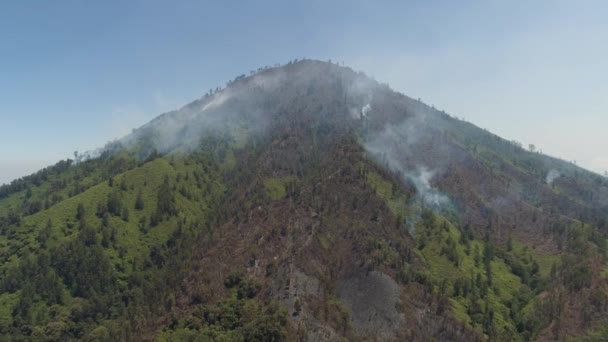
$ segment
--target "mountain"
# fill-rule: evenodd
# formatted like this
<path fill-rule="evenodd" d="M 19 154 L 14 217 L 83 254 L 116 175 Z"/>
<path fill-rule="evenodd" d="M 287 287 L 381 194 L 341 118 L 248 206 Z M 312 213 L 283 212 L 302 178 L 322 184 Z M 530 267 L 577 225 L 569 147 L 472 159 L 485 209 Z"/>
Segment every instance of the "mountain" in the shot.
<path fill-rule="evenodd" d="M 576 339 L 588 341 L 608 339 L 608 289 L 606 261 L 606 235 L 608 228 L 608 180 L 565 161 L 537 153 L 403 95 L 351 68 L 313 60 L 301 60 L 278 66 L 262 68 L 236 79 L 178 110 L 164 114 L 100 150 L 63 161 L 0 188 L 0 336 L 7 341 L 33 340 L 286 341 L 414 340 L 509 341 Z"/>

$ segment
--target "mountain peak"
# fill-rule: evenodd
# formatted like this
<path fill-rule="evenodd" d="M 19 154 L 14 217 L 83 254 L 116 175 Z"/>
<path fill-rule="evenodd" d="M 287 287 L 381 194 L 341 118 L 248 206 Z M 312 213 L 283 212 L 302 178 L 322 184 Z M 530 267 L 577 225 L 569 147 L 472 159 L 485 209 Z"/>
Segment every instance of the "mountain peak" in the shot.
<path fill-rule="evenodd" d="M 133 339 L 185 340 L 199 338 L 234 340 L 451 340 L 458 341 L 554 339 L 556 329 L 564 335 L 583 335 L 603 326 L 608 282 L 605 276 L 608 181 L 566 162 L 532 151 L 416 101 L 349 68 L 316 60 L 303 60 L 244 74 L 180 109 L 161 115 L 124 138 L 107 146 L 98 158 L 62 162 L 0 189 L 0 336 L 18 340 Z"/>
<path fill-rule="evenodd" d="M 351 121 L 360 117 L 362 108 L 369 105 L 373 92 L 380 85 L 360 73 L 356 73 L 351 69 L 327 62 L 312 60 L 301 60 L 287 63 L 281 66 L 263 67 L 247 76 L 243 74 L 228 82 L 226 87 L 211 90 L 202 97 L 178 110 L 163 114 L 138 129 L 119 142 L 124 145 L 132 145 L 145 141 L 149 146 L 145 150 L 155 149 L 164 153 L 176 149 L 195 146 L 201 138 L 208 134 L 222 132 L 256 134 L 266 130 L 278 121 L 295 119 L 290 115 L 296 115 L 295 110 L 304 110 L 303 106 L 317 106 L 316 111 L 306 111 L 306 115 L 314 113 L 318 117 L 342 116 L 347 111 L 351 117 L 339 117 L 344 121 Z M 337 104 L 342 107 L 331 111 L 323 110 Z"/>

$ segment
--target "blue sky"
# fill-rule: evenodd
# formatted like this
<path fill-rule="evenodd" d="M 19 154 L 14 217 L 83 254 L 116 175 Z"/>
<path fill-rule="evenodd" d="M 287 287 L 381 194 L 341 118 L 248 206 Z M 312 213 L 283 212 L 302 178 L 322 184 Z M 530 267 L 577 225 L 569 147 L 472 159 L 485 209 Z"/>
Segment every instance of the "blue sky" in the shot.
<path fill-rule="evenodd" d="M 0 1 L 0 184 L 71 156 L 74 150 L 92 150 L 144 123 L 162 112 L 177 108 L 202 95 L 207 90 L 257 67 L 304 57 L 342 61 L 407 94 L 508 138 L 535 144 L 546 153 L 572 161 L 600 173 L 608 169 L 608 4 L 603 1 L 222 1 L 26 1 Z"/>

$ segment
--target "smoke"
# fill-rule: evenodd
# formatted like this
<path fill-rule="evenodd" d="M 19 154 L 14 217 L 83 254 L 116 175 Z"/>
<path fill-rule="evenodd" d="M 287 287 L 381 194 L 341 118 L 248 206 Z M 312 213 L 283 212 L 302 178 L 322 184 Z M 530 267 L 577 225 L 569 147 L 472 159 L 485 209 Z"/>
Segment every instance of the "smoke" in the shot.
<path fill-rule="evenodd" d="M 160 153 L 168 153 L 178 151 L 187 151 L 197 148 L 205 137 L 214 136 L 224 137 L 229 136 L 235 141 L 244 141 L 247 137 L 263 131 L 270 124 L 270 118 L 267 112 L 275 110 L 262 101 L 270 95 L 276 93 L 284 76 L 282 70 L 265 70 L 260 73 L 231 82 L 226 88 L 211 91 L 199 99 L 179 109 L 162 114 L 123 137 L 114 141 L 107 143 L 104 147 L 80 153 L 74 156 L 75 164 L 100 157 L 106 152 L 112 153 L 124 149 L 134 149 L 145 156 L 155 150 Z"/>
<path fill-rule="evenodd" d="M 232 97 L 231 91 L 227 89 L 225 90 L 220 92 L 213 95 L 212 94 L 212 99 L 202 106 L 201 111 L 201 112 L 220 106 Z"/>
<path fill-rule="evenodd" d="M 554 169 L 552 169 L 547 173 L 545 181 L 547 185 L 552 185 L 555 180 L 561 176 L 561 173 L 558 171 Z"/>
<path fill-rule="evenodd" d="M 364 137 L 363 145 L 365 149 L 376 163 L 401 175 L 402 181 L 411 183 L 415 187 L 418 199 L 427 206 L 439 209 L 445 208 L 451 204 L 449 198 L 433 186 L 433 179 L 443 169 L 447 166 L 448 161 L 439 162 L 435 160 L 433 165 L 423 161 L 420 155 L 421 148 L 420 144 L 430 136 L 427 114 L 424 110 L 418 109 L 407 113 L 396 112 L 394 117 L 401 118 L 397 123 L 386 122 L 382 129 L 370 130 Z M 357 98 L 366 100 L 359 111 L 361 118 L 370 117 L 372 121 L 378 115 L 387 114 L 380 112 L 394 109 L 385 107 L 382 101 L 382 96 L 375 96 L 375 91 L 382 91 L 380 86 L 372 82 L 359 81 L 349 88 L 349 95 L 354 98 L 355 104 Z"/>
<path fill-rule="evenodd" d="M 415 160 L 413 153 L 413 146 L 420 138 L 420 121 L 415 120 L 407 120 L 396 126 L 392 125 L 388 125 L 379 133 L 372 133 L 370 139 L 363 144 L 366 150 L 378 164 L 400 174 L 404 182 L 409 181 L 416 188 L 417 195 L 422 202 L 427 205 L 439 209 L 444 208 L 450 204 L 449 198 L 433 187 L 432 182 L 434 177 L 439 173 L 440 169 L 429 169 L 429 167 Z"/>
<path fill-rule="evenodd" d="M 105 150 L 116 144 L 128 147 L 146 146 L 145 150 L 155 150 L 161 153 L 167 153 L 178 150 L 187 150 L 196 148 L 200 143 L 201 139 L 211 135 L 230 136 L 236 141 L 243 141 L 249 136 L 263 131 L 271 121 L 268 113 L 276 110 L 265 99 L 270 98 L 280 91 L 280 87 L 285 77 L 284 72 L 280 69 L 265 69 L 259 73 L 249 77 L 241 76 L 233 81 L 229 82 L 227 87 L 210 92 L 201 98 L 177 110 L 163 114 L 121 139 L 106 146 Z"/>
<path fill-rule="evenodd" d="M 366 77 L 362 77 L 362 74 L 358 74 L 357 77 L 349 82 L 345 90 L 351 106 L 350 111 L 352 118 L 357 119 L 361 119 L 366 117 L 372 109 L 373 93 L 374 89 L 378 86 L 375 82 Z"/>
<path fill-rule="evenodd" d="M 78 164 L 78 163 L 86 161 L 90 159 L 94 159 L 100 157 L 102 153 L 103 153 L 105 149 L 103 148 L 98 148 L 98 149 L 82 152 L 81 153 L 75 152 L 74 159 L 74 164 Z"/>
<path fill-rule="evenodd" d="M 371 106 L 369 103 L 367 104 L 361 108 L 361 115 L 362 117 L 366 117 L 371 110 Z"/>
<path fill-rule="evenodd" d="M 318 110 L 315 101 L 323 99 L 324 93 L 317 97 L 317 91 L 323 91 L 325 86 L 330 91 L 337 88 L 343 90 L 348 101 L 348 108 L 353 108 L 352 119 L 360 119 L 372 110 L 372 94 L 371 90 L 376 83 L 353 72 L 345 72 L 346 68 L 339 69 L 333 65 L 313 60 L 307 60 L 297 63 L 290 63 L 281 67 L 264 67 L 249 76 L 242 75 L 227 83 L 225 88 L 216 88 L 197 100 L 177 110 L 162 114 L 119 140 L 109 144 L 101 151 L 90 152 L 91 156 L 100 155 L 103 151 L 114 150 L 121 147 L 132 148 L 142 156 L 155 150 L 162 154 L 196 149 L 204 138 L 213 136 L 231 139 L 237 143 L 244 143 L 251 137 L 255 137 L 268 131 L 269 127 L 284 119 L 284 110 Z M 322 116 L 328 114 L 326 110 L 321 110 L 315 115 Z M 308 96 L 313 96 L 312 101 L 303 100 Z"/>
<path fill-rule="evenodd" d="M 357 120 L 366 118 L 371 110 L 372 110 L 371 104 L 367 103 L 359 109 L 352 107 L 349 110 L 350 114 L 353 119 L 357 119 Z"/>
<path fill-rule="evenodd" d="M 417 173 L 408 173 L 407 175 L 415 186 L 418 194 L 426 204 L 435 208 L 442 208 L 448 205 L 450 202 L 447 196 L 443 194 L 431 186 L 431 181 L 434 175 L 435 175 L 435 171 L 428 170 L 426 167 L 422 166 L 418 168 Z"/>
<path fill-rule="evenodd" d="M 408 101 L 401 98 L 387 97 L 386 87 L 360 73 L 348 72 L 317 61 L 288 65 L 282 68 L 265 68 L 249 77 L 241 75 L 222 89 L 218 88 L 199 99 L 177 110 L 163 114 L 121 139 L 108 145 L 105 149 L 84 154 L 83 159 L 93 158 L 112 148 L 134 147 L 143 152 L 155 150 L 161 153 L 193 149 L 199 146 L 202 138 L 211 135 L 229 136 L 236 141 L 245 141 L 248 137 L 265 132 L 274 120 L 280 120 L 285 109 L 300 106 L 305 110 L 310 110 L 311 104 L 301 99 L 327 85 L 344 91 L 344 103 L 352 118 L 372 127 L 362 137 L 363 146 L 376 162 L 400 173 L 403 182 L 413 184 L 421 201 L 428 206 L 439 208 L 449 205 L 450 199 L 433 186 L 434 177 L 448 164 L 439 165 L 437 161 L 425 160 L 419 154 L 422 149 L 416 145 L 429 137 L 426 109 L 419 106 L 409 106 L 410 112 L 403 112 L 404 106 L 395 106 L 393 100 Z M 388 112 L 393 119 L 387 121 L 382 116 Z M 383 128 L 373 125 L 378 122 L 385 122 Z M 317 115 L 324 115 L 323 110 Z"/>

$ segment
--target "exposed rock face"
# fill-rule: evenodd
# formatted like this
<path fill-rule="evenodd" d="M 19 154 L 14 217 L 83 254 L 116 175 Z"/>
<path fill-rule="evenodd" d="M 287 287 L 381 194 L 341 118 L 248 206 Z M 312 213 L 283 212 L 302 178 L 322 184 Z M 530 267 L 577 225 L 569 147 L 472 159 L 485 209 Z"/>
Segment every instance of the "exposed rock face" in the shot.
<path fill-rule="evenodd" d="M 381 272 L 375 271 L 367 272 L 361 271 L 354 274 L 350 277 L 342 281 L 338 285 L 337 292 L 340 299 L 351 313 L 353 328 L 364 335 L 375 336 L 381 340 L 387 340 L 394 339 L 398 330 L 405 322 L 404 315 L 398 311 L 401 303 L 400 294 L 400 287 L 391 277 Z"/>
<path fill-rule="evenodd" d="M 334 329 L 315 318 L 310 308 L 307 304 L 307 298 L 314 298 L 321 301 L 325 292 L 317 277 L 307 275 L 289 262 L 282 265 L 279 269 L 273 282 L 271 293 L 274 297 L 279 299 L 283 305 L 287 307 L 292 318 L 296 323 L 299 329 L 305 332 L 305 339 L 310 342 L 325 341 L 346 341 L 343 337 L 338 334 Z"/>
<path fill-rule="evenodd" d="M 317 278 L 307 275 L 298 269 L 291 263 L 285 263 L 280 267 L 274 280 L 271 292 L 274 297 L 278 299 L 289 308 L 290 312 L 294 318 L 300 314 L 295 307 L 295 303 L 298 297 L 311 296 L 322 297 L 324 292 Z"/>
<path fill-rule="evenodd" d="M 608 279 L 605 275 L 608 229 L 608 180 L 556 159 L 524 150 L 519 146 L 396 92 L 350 69 L 323 62 L 306 60 L 242 77 L 179 110 L 162 115 L 121 140 L 110 144 L 97 159 L 63 162 L 0 190 L 0 340 L 95 340 L 108 329 L 112 340 L 121 340 L 394 341 L 506 341 L 555 340 L 584 335 L 604 326 L 608 315 Z M 550 170 L 559 170 L 560 176 L 547 185 Z M 136 205 L 139 196 L 146 205 Z"/>

